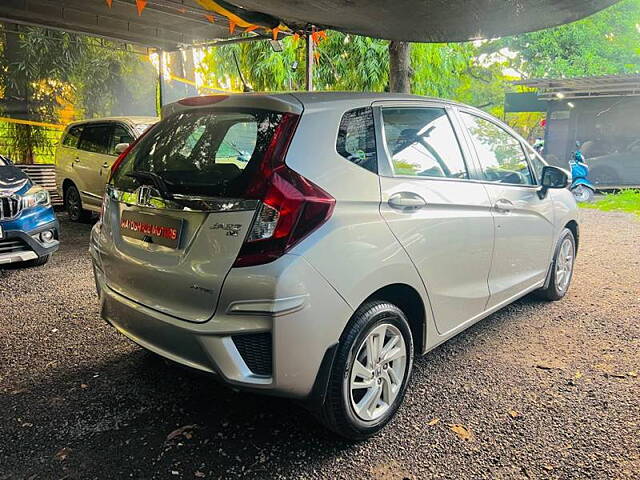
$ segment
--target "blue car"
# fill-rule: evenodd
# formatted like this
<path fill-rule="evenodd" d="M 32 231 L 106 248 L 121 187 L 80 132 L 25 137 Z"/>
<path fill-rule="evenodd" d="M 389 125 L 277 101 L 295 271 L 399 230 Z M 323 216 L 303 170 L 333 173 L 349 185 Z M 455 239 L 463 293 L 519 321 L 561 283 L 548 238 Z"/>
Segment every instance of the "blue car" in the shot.
<path fill-rule="evenodd" d="M 24 172 L 13 165 L 7 158 L 0 156 L 0 268 L 8 264 L 20 263 L 24 266 L 38 266 L 46 263 L 59 246 L 59 225 L 52 207 L 49 192 L 43 188 L 34 184 Z"/>

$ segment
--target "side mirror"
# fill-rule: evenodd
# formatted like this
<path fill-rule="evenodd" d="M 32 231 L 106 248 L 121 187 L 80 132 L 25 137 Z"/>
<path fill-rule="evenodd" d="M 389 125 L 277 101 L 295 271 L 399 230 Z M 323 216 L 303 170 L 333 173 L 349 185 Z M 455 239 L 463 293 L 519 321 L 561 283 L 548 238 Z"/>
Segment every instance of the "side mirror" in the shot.
<path fill-rule="evenodd" d="M 553 166 L 545 166 L 542 171 L 541 186 L 538 192 L 538 196 L 542 199 L 546 196 L 547 190 L 551 188 L 558 189 L 566 188 L 569 183 L 569 175 L 567 171 L 561 168 Z"/>
<path fill-rule="evenodd" d="M 125 151 L 130 145 L 129 143 L 120 143 L 115 146 L 115 153 L 119 155 Z"/>

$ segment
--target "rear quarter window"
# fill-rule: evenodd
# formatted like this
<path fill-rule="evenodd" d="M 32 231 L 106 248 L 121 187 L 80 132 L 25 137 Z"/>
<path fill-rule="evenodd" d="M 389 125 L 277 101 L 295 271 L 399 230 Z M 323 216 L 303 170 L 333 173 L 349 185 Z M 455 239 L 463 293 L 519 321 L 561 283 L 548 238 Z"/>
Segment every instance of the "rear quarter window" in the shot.
<path fill-rule="evenodd" d="M 343 157 L 351 162 L 364 168 L 374 173 L 378 172 L 374 123 L 373 118 L 373 113 L 370 107 L 355 109 L 348 111 L 344 114 L 340 123 L 336 147 L 337 152 Z"/>

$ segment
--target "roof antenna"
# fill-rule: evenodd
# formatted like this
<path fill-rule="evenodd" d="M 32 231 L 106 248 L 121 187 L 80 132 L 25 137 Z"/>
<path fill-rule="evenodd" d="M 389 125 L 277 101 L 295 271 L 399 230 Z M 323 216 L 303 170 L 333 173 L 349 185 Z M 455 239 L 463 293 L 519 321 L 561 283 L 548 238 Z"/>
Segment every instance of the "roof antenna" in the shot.
<path fill-rule="evenodd" d="M 239 63 L 237 59 L 236 53 L 234 50 L 233 55 L 234 61 L 241 81 L 243 85 L 243 92 L 252 92 L 253 90 L 246 82 L 243 75 L 239 65 Z"/>

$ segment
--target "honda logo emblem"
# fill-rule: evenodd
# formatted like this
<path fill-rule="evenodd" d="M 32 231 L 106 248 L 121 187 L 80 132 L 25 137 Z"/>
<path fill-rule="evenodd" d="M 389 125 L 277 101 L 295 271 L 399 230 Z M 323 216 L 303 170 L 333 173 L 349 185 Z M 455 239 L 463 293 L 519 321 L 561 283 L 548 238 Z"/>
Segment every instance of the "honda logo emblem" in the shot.
<path fill-rule="evenodd" d="M 137 201 L 138 205 L 145 206 L 149 205 L 149 201 L 152 195 L 152 188 L 148 186 L 144 185 L 140 187 L 139 188 L 137 192 Z"/>

